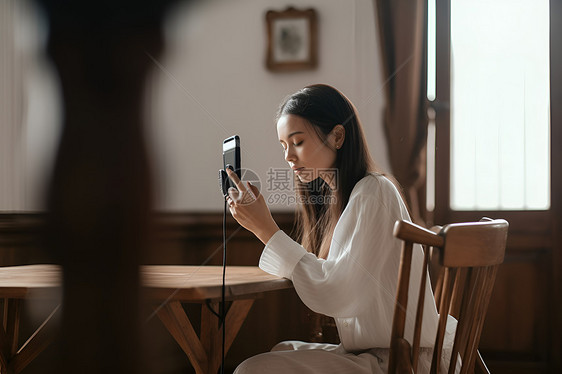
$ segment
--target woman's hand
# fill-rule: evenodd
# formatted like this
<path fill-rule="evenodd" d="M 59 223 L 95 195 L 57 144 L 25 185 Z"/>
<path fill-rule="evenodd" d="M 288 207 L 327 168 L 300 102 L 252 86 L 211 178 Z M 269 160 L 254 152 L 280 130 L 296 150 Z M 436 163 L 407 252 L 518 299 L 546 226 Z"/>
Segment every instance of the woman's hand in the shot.
<path fill-rule="evenodd" d="M 226 170 L 229 177 L 236 185 L 237 189 L 232 187 L 228 190 L 228 195 L 227 200 L 231 214 L 238 221 L 240 225 L 252 232 L 261 241 L 266 244 L 269 240 L 279 229 L 272 217 L 269 209 L 263 197 L 255 186 L 251 185 L 248 181 L 245 186 L 233 171 L 227 168 Z"/>

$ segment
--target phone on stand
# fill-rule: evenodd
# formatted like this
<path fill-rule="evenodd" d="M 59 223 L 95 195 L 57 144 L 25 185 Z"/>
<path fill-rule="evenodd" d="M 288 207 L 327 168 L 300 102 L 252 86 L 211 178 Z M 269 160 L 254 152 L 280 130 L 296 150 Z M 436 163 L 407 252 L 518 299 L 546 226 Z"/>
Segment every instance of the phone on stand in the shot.
<path fill-rule="evenodd" d="M 237 134 L 228 138 L 223 141 L 223 166 L 225 174 L 228 167 L 235 172 L 237 176 L 241 179 L 241 167 L 240 144 L 240 138 Z M 229 188 L 232 187 L 236 187 L 230 178 L 226 177 L 223 183 L 223 194 L 226 195 Z"/>
<path fill-rule="evenodd" d="M 219 172 L 219 179 L 222 192 L 225 197 L 228 195 L 228 189 L 231 187 L 236 187 L 226 173 L 226 169 L 229 168 L 235 172 L 237 176 L 241 179 L 241 167 L 240 144 L 240 139 L 238 135 L 235 135 L 228 138 L 223 141 L 223 168 Z M 220 372 L 223 373 L 225 352 L 225 333 L 226 329 L 225 325 L 226 321 L 225 296 L 225 286 L 226 256 L 227 252 L 226 247 L 226 212 L 227 206 L 225 201 L 225 211 L 223 223 L 223 281 L 221 291 L 221 301 L 219 315 L 223 325 L 222 328 L 222 348 L 221 368 Z"/>

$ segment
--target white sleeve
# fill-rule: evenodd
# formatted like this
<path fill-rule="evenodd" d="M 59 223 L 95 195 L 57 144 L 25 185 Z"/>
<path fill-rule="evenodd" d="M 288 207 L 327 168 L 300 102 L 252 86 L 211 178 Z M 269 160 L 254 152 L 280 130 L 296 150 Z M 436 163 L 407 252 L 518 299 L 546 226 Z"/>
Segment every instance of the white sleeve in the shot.
<path fill-rule="evenodd" d="M 259 263 L 259 267 L 263 270 L 271 274 L 287 278 L 291 278 L 292 273 L 296 265 L 307 252 L 302 246 L 289 237 L 286 233 L 279 229 L 270 239 L 263 251 Z"/>
<path fill-rule="evenodd" d="M 395 221 L 402 218 L 404 212 L 399 201 L 400 197 L 381 185 L 376 194 L 359 194 L 350 200 L 335 229 L 328 258 L 323 260 L 308 252 L 297 243 L 280 235 L 267 245 L 260 261 L 260 268 L 291 279 L 297 292 L 304 303 L 314 311 L 334 317 L 350 317 L 358 314 L 382 296 L 394 298 L 401 245 L 399 240 L 393 237 L 393 226 Z"/>

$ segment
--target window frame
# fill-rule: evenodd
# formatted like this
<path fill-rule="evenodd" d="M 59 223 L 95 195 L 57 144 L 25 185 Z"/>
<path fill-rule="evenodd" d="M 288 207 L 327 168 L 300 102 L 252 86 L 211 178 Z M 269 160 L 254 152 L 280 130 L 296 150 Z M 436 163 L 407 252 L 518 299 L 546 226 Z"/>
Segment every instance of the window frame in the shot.
<path fill-rule="evenodd" d="M 451 193 L 450 189 L 451 183 L 451 133 L 450 100 L 451 91 L 450 82 L 451 63 L 450 59 L 451 9 L 450 4 L 452 0 L 436 0 L 436 29 L 435 33 L 436 67 L 435 100 L 429 103 L 435 112 L 435 207 L 430 219 L 431 223 L 440 224 L 474 220 L 485 216 L 493 218 L 500 217 L 507 219 L 510 223 L 510 231 L 520 228 L 541 235 L 549 235 L 551 231 L 550 223 L 552 218 L 553 191 L 556 191 L 554 177 L 555 164 L 552 153 L 554 141 L 552 128 L 554 125 L 551 118 L 551 206 L 549 210 L 455 210 L 451 208 L 450 203 Z"/>

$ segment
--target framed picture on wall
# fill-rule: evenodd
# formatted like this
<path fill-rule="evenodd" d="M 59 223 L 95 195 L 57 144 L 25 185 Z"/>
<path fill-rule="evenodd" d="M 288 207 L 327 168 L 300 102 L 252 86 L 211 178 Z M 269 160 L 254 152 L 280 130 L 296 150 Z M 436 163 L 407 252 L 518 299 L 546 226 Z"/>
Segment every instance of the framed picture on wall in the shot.
<path fill-rule="evenodd" d="M 317 17 L 315 9 L 298 10 L 292 7 L 290 7 L 283 11 L 275 11 L 271 10 L 266 13 L 267 31 L 267 52 L 266 65 L 269 70 L 274 71 L 286 71 L 311 69 L 316 68 L 318 63 L 317 52 L 318 37 L 317 32 Z"/>

